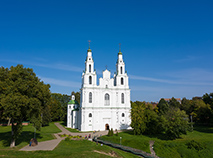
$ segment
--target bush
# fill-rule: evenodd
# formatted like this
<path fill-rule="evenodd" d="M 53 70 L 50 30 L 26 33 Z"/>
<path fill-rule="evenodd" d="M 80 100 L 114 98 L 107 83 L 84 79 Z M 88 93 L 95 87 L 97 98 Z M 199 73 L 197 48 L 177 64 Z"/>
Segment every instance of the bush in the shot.
<path fill-rule="evenodd" d="M 111 136 L 111 132 L 109 128 L 108 135 L 109 136 Z"/>
<path fill-rule="evenodd" d="M 113 132 L 113 128 L 111 128 L 110 136 L 111 135 L 112 137 L 114 133 Z"/>
<path fill-rule="evenodd" d="M 190 141 L 190 142 L 186 144 L 189 149 L 194 149 L 198 151 L 206 148 L 205 145 L 202 144 L 194 140 Z"/>
<path fill-rule="evenodd" d="M 115 135 L 118 136 L 118 132 L 117 131 Z"/>
<path fill-rule="evenodd" d="M 70 141 L 71 140 L 68 136 L 67 138 L 66 136 L 65 141 Z"/>

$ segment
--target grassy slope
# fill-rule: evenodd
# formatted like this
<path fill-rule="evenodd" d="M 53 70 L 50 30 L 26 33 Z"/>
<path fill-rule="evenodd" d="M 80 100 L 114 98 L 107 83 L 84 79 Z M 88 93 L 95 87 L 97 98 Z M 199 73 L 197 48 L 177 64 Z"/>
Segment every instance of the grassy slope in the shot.
<path fill-rule="evenodd" d="M 29 152 L 31 151 L 26 152 L 24 151 L 10 150 L 8 153 L 8 150 L 0 150 L 0 158 L 1 156 L 8 157 L 32 157 L 36 158 L 45 157 L 57 157 L 64 158 L 68 157 L 77 158 L 81 157 L 84 158 L 93 158 L 100 157 L 98 158 L 107 157 L 111 157 L 109 156 L 94 152 L 94 150 L 103 151 L 101 152 L 108 153 L 112 151 L 116 152 L 117 156 L 127 158 L 134 158 L 138 157 L 132 154 L 121 151 L 117 149 L 112 148 L 104 145 L 105 146 L 96 145 L 96 143 L 86 140 L 75 141 L 71 140 L 72 141 L 63 141 L 52 151 L 37 151 Z"/>
<path fill-rule="evenodd" d="M 134 147 L 132 148 L 137 148 L 150 153 L 149 147 L 149 143 L 150 139 L 155 141 L 154 148 L 155 151 L 158 156 L 167 158 L 177 158 L 184 157 L 189 158 L 194 157 L 192 158 L 201 157 L 205 158 L 208 157 L 213 157 L 213 128 L 207 127 L 195 127 L 194 131 L 190 133 L 189 131 L 187 135 L 182 135 L 180 139 L 172 140 L 165 140 L 161 135 L 157 136 L 146 136 L 144 135 L 136 136 L 131 132 L 125 132 L 119 133 L 119 136 L 107 137 L 109 136 L 103 136 L 102 139 L 117 143 L 121 142 L 120 141 L 120 137 L 122 137 L 122 145 L 129 146 Z M 197 151 L 194 149 L 188 149 L 186 145 L 190 140 L 194 140 L 207 147 L 205 149 L 199 151 Z"/>
<path fill-rule="evenodd" d="M 23 128 L 23 132 L 22 134 L 16 142 L 16 146 L 15 148 L 11 148 L 9 147 L 11 131 L 11 127 L 4 126 L 0 126 L 0 157 L 54 157 L 74 157 L 72 158 L 79 157 L 109 157 L 109 156 L 94 152 L 94 150 L 102 151 L 106 153 L 108 153 L 112 151 L 116 152 L 118 156 L 128 158 L 137 157 L 135 155 L 121 151 L 122 150 L 115 149 L 108 146 L 103 145 L 105 146 L 96 145 L 96 143 L 89 141 L 85 140 L 77 141 L 61 141 L 61 143 L 52 151 L 31 151 L 27 152 L 23 151 L 18 151 L 20 148 L 28 144 L 29 144 L 30 139 L 34 136 L 34 129 L 32 125 L 28 125 L 30 126 L 24 126 Z M 42 127 L 41 132 L 37 131 L 37 135 L 36 135 L 39 142 L 42 141 L 53 139 L 52 133 L 58 133 L 61 131 L 53 124 L 55 123 L 51 123 L 50 126 Z"/>

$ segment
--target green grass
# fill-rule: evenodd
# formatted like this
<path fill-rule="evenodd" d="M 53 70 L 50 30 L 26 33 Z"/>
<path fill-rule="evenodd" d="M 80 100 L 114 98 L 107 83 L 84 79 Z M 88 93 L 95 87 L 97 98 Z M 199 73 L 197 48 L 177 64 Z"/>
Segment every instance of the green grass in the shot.
<path fill-rule="evenodd" d="M 61 122 L 57 122 L 59 123 L 66 129 L 71 132 L 74 133 L 85 133 L 92 132 L 94 131 L 90 131 L 82 132 L 77 129 L 69 128 L 68 129 L 63 121 L 59 121 Z"/>
<path fill-rule="evenodd" d="M 166 137 L 162 135 L 151 136 L 141 135 L 133 135 L 133 132 L 131 131 L 119 133 L 119 136 L 115 136 L 111 137 L 105 136 L 101 137 L 101 139 L 120 144 L 120 137 L 122 137 L 122 145 L 129 146 L 135 148 L 140 149 L 146 152 L 150 153 L 149 147 L 149 143 L 150 139 L 155 141 L 154 148 L 155 151 L 158 156 L 168 158 L 178 158 L 182 157 L 189 158 L 193 157 L 194 158 L 198 157 L 201 158 L 213 157 L 213 128 L 211 127 L 202 127 L 198 126 L 196 127 L 195 127 L 193 132 L 188 132 L 187 135 L 181 135 L 181 138 L 174 140 L 166 140 Z M 205 147 L 205 149 L 198 151 L 194 149 L 188 149 L 187 145 L 186 144 L 192 140 L 196 140 L 195 141 L 200 143 L 201 145 Z"/>
<path fill-rule="evenodd" d="M 26 151 L 8 150 L 0 150 L 0 157 L 20 157 L 18 158 L 27 157 L 31 157 L 35 158 L 39 157 L 50 157 L 50 158 L 54 157 L 67 158 L 65 157 L 80 158 L 94 158 L 111 157 L 106 155 L 94 152 L 94 150 L 100 151 L 108 154 L 109 153 L 113 151 L 115 152 L 118 157 L 131 158 L 136 158 L 137 156 L 130 153 L 129 153 L 103 145 L 104 146 L 97 145 L 93 142 L 87 140 L 83 140 L 77 141 L 69 140 L 71 141 L 61 141 L 61 143 L 52 151 Z"/>
<path fill-rule="evenodd" d="M 52 134 L 62 132 L 53 124 L 55 123 L 50 123 L 49 126 L 42 127 L 40 131 L 36 131 L 36 137 L 38 141 L 38 142 L 43 141 L 54 139 L 54 135 Z M 27 126 L 23 126 L 23 131 L 22 133 L 16 141 L 16 148 L 20 148 L 29 144 L 30 140 L 30 139 L 34 137 L 34 128 L 31 123 Z M 0 149 L 9 148 L 11 139 L 11 126 L 0 126 Z"/>
<path fill-rule="evenodd" d="M 0 126 L 0 157 L 20 157 L 18 158 L 27 157 L 31 157 L 35 158 L 39 157 L 58 157 L 62 158 L 69 157 L 75 158 L 79 157 L 92 158 L 101 157 L 99 158 L 106 157 L 111 157 L 106 155 L 94 152 L 94 150 L 100 151 L 106 153 L 115 152 L 118 157 L 131 158 L 138 157 L 134 155 L 105 145 L 101 146 L 100 144 L 96 145 L 96 144 L 97 143 L 86 140 L 80 140 L 76 141 L 72 140 L 66 141 L 61 141 L 59 145 L 52 151 L 19 151 L 19 149 L 28 144 L 29 144 L 30 139 L 34 136 L 34 128 L 32 125 L 28 125 L 23 127 L 23 132 L 22 134 L 16 142 L 16 147 L 14 148 L 10 148 L 9 145 L 10 143 L 11 127 L 4 126 Z M 37 131 L 36 134 L 38 141 L 44 141 L 48 140 L 53 139 L 53 138 L 52 134 L 62 132 L 53 124 L 55 123 L 50 123 L 50 126 L 42 127 L 41 131 Z"/>

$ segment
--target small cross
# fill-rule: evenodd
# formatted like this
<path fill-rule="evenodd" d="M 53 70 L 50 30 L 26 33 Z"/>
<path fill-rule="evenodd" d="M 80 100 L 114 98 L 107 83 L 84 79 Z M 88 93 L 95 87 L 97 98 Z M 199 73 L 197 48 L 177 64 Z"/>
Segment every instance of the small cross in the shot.
<path fill-rule="evenodd" d="M 107 66 L 106 64 L 106 68 L 107 70 Z"/>
<path fill-rule="evenodd" d="M 119 43 L 119 53 L 121 50 L 121 43 Z"/>
<path fill-rule="evenodd" d="M 90 44 L 91 40 L 88 40 L 89 46 L 90 49 Z"/>

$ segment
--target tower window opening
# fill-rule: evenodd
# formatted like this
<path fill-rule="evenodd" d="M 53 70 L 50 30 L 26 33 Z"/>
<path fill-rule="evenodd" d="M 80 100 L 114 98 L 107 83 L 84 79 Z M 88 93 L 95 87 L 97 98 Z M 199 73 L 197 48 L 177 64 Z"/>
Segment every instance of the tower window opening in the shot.
<path fill-rule="evenodd" d="M 92 76 L 89 76 L 89 84 L 92 84 Z"/>
<path fill-rule="evenodd" d="M 92 92 L 90 92 L 89 95 L 89 103 L 92 103 Z"/>
<path fill-rule="evenodd" d="M 123 68 L 121 66 L 120 69 L 121 74 L 123 74 Z"/>
<path fill-rule="evenodd" d="M 92 117 L 92 115 L 93 114 L 89 113 L 89 117 Z"/>
<path fill-rule="evenodd" d="M 122 113 L 122 117 L 125 117 L 125 115 L 126 114 Z"/>
<path fill-rule="evenodd" d="M 124 85 L 124 80 L 125 79 L 121 78 L 121 85 Z"/>
<path fill-rule="evenodd" d="M 122 93 L 121 96 L 121 103 L 124 104 L 124 93 Z"/>
<path fill-rule="evenodd" d="M 110 97 L 108 93 L 106 93 L 105 96 L 105 105 L 110 105 Z"/>
<path fill-rule="evenodd" d="M 89 65 L 89 72 L 91 72 L 91 65 Z"/>

